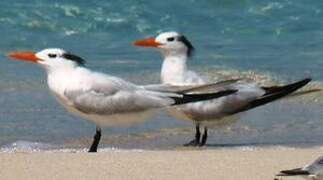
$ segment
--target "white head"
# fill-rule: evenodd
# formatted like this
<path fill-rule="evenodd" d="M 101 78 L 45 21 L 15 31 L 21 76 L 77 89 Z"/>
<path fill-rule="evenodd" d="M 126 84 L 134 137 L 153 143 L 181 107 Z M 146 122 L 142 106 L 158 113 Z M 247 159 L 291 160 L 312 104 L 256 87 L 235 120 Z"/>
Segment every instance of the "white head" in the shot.
<path fill-rule="evenodd" d="M 51 48 L 49 49 L 45 49 L 37 53 L 29 52 L 14 52 L 9 54 L 8 56 L 14 59 L 33 62 L 39 64 L 44 67 L 45 67 L 46 70 L 51 70 L 67 68 L 74 68 L 78 66 L 83 66 L 85 62 L 85 60 L 80 57 L 77 56 L 67 52 L 64 50 L 56 48 Z"/>
<path fill-rule="evenodd" d="M 158 48 L 162 53 L 165 57 L 170 56 L 184 56 L 182 55 L 189 57 L 193 54 L 194 48 L 193 46 L 184 35 L 182 35 L 177 32 L 165 32 L 160 34 L 155 38 L 149 38 L 142 40 L 141 40 L 134 42 L 134 45 L 138 46 Z"/>

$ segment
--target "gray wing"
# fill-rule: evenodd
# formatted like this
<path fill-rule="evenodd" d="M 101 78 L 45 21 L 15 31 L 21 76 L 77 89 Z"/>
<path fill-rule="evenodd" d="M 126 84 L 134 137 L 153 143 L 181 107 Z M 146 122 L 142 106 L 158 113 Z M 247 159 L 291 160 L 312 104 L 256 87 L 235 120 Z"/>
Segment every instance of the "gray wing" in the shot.
<path fill-rule="evenodd" d="M 142 86 L 143 88 L 147 90 L 165 92 L 180 93 L 184 93 L 188 94 L 195 93 L 197 94 L 202 93 L 212 93 L 220 91 L 227 89 L 232 89 L 228 87 L 234 84 L 243 79 L 232 79 L 230 80 L 220 81 L 220 82 L 196 85 L 188 85 L 180 86 L 165 84 L 158 84 Z"/>
<path fill-rule="evenodd" d="M 127 82 L 120 79 L 114 78 L 110 78 L 107 82 L 106 80 L 102 81 L 92 82 L 91 88 L 86 90 L 82 89 L 74 90 L 65 90 L 64 94 L 67 99 L 72 106 L 78 110 L 84 113 L 91 114 L 99 114 L 110 115 L 119 113 L 136 112 L 149 110 L 149 109 L 162 107 L 173 104 L 175 101 L 168 97 L 170 94 L 165 93 L 151 92 Z"/>
<path fill-rule="evenodd" d="M 163 107 L 174 103 L 173 99 L 168 98 L 164 98 L 155 96 L 138 91 L 139 92 L 131 92 L 123 90 L 116 91 L 108 94 L 104 92 L 92 89 L 88 91 L 66 91 L 65 95 L 71 103 L 73 107 L 84 113 L 91 114 L 100 114 L 109 115 L 121 113 L 132 113 L 137 112 L 144 111 L 155 108 Z"/>
<path fill-rule="evenodd" d="M 100 114 L 109 115 L 121 113 L 132 113 L 146 111 L 151 109 L 164 107 L 172 105 L 177 105 L 200 101 L 208 100 L 218 98 L 232 94 L 237 92 L 234 90 L 226 90 L 213 93 L 199 94 L 187 94 L 167 93 L 155 91 L 148 91 L 141 88 L 136 88 L 135 90 L 121 89 L 109 90 L 104 91 L 103 92 L 104 88 L 92 88 L 86 91 L 82 90 L 66 91 L 63 93 L 73 107 L 84 113 L 91 114 Z"/>

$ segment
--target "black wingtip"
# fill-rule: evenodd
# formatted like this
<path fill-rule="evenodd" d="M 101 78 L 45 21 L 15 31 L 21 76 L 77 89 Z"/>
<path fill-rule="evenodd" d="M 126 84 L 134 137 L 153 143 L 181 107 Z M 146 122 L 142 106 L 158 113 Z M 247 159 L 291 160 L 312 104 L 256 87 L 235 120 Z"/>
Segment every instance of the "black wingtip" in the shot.
<path fill-rule="evenodd" d="M 310 173 L 308 171 L 304 170 L 303 170 L 300 168 L 295 168 L 297 169 L 286 170 L 280 171 L 280 173 L 275 176 L 290 176 L 305 175 L 310 175 Z"/>
<path fill-rule="evenodd" d="M 219 98 L 221 97 L 230 95 L 237 92 L 237 90 L 224 90 L 226 91 L 221 91 L 216 93 L 198 94 L 181 94 L 184 96 L 180 97 L 172 97 L 172 99 L 176 102 L 172 105 L 177 105 L 189 103 L 193 102 L 209 100 Z"/>
<path fill-rule="evenodd" d="M 294 83 L 294 85 L 301 87 L 305 86 L 307 84 L 311 81 L 312 81 L 312 78 L 306 78 L 298 82 Z"/>
<path fill-rule="evenodd" d="M 233 114 L 249 110 L 250 109 L 258 107 L 262 105 L 264 105 L 270 102 L 272 102 L 288 95 L 292 93 L 301 88 L 307 84 L 313 79 L 310 78 L 306 78 L 302 80 L 291 84 L 288 84 L 284 86 L 264 87 L 263 88 L 266 92 L 263 96 L 253 101 L 248 103 L 247 105 L 240 109 L 236 111 L 235 111 L 231 113 Z"/>
<path fill-rule="evenodd" d="M 282 86 L 265 87 L 262 88 L 266 91 L 266 94 L 264 95 L 267 95 L 279 93 L 288 94 L 293 92 L 301 88 L 307 84 L 313 79 L 310 78 L 306 78 L 304 79 L 294 83 L 289 84 Z"/>

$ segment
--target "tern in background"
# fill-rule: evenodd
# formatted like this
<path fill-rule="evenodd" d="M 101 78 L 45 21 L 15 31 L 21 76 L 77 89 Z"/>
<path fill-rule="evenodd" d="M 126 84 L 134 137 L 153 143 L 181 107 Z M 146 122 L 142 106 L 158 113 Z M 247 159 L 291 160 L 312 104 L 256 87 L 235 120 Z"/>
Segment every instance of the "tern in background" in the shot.
<path fill-rule="evenodd" d="M 208 100 L 232 94 L 237 90 L 223 90 L 216 92 L 205 94 L 185 94 L 199 88 L 198 86 L 185 88 L 159 85 L 138 86 L 114 76 L 92 71 L 84 67 L 85 60 L 78 56 L 72 54 L 61 49 L 46 49 L 37 53 L 29 52 L 14 52 L 7 55 L 14 59 L 33 62 L 38 64 L 46 70 L 47 74 L 47 82 L 50 90 L 59 102 L 70 112 L 85 119 L 93 122 L 98 126 L 91 146 L 88 152 L 96 152 L 101 136 L 101 127 L 117 126 L 128 125 L 145 120 L 152 114 L 152 110 L 169 106 L 177 105 L 204 100 Z M 221 86 L 220 83 L 214 86 Z"/>
<path fill-rule="evenodd" d="M 209 101 L 194 103 L 173 108 L 170 109 L 170 113 L 179 119 L 190 120 L 194 122 L 196 126 L 196 130 L 195 139 L 184 145 L 197 146 L 201 146 L 205 145 L 207 138 L 207 127 L 214 124 L 221 125 L 226 124 L 228 120 L 234 118 L 230 115 L 234 115 L 239 113 L 268 103 L 283 97 L 306 85 L 312 79 L 305 79 L 295 83 L 282 86 L 266 87 L 259 86 L 255 83 L 236 82 L 230 87 L 238 90 L 238 92 L 232 95 Z M 194 51 L 194 47 L 186 37 L 176 32 L 166 32 L 159 35 L 155 38 L 150 38 L 134 42 L 134 45 L 139 46 L 156 48 L 160 51 L 164 58 L 161 70 L 161 81 L 163 84 L 174 85 L 193 85 L 209 83 L 209 80 L 188 69 L 187 65 L 187 61 L 192 55 Z M 200 126 L 204 126 L 204 133 L 201 138 Z"/>
<path fill-rule="evenodd" d="M 300 176 L 304 178 L 304 179 L 313 180 L 323 180 L 323 156 L 321 156 L 313 162 L 301 168 L 299 168 L 288 170 L 284 170 L 282 171 L 278 174 L 275 176 Z"/>

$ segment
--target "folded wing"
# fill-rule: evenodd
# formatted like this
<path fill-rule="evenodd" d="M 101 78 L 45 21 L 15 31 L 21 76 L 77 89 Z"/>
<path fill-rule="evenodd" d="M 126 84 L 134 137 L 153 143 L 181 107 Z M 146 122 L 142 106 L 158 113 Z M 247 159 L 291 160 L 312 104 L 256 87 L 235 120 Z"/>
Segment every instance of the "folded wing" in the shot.
<path fill-rule="evenodd" d="M 64 92 L 65 96 L 73 107 L 82 112 L 88 114 L 95 114 L 110 115 L 120 113 L 125 113 L 145 111 L 150 109 L 182 104 L 199 101 L 208 100 L 225 96 L 232 94 L 236 92 L 236 90 L 226 90 L 213 93 L 199 94 L 191 94 L 168 92 L 163 92 L 155 90 L 148 90 L 142 87 L 136 87 L 132 85 L 130 89 L 129 87 L 130 85 L 120 83 L 120 80 L 117 85 L 112 85 L 110 81 L 107 85 L 103 83 L 92 84 L 91 89 L 83 90 L 69 90 Z"/>

